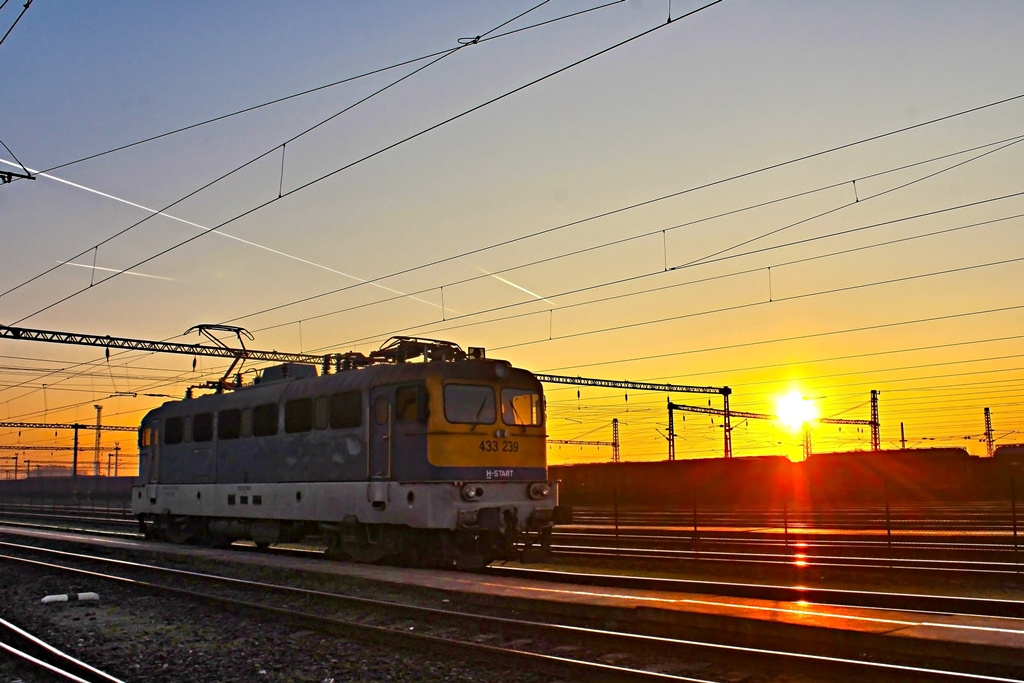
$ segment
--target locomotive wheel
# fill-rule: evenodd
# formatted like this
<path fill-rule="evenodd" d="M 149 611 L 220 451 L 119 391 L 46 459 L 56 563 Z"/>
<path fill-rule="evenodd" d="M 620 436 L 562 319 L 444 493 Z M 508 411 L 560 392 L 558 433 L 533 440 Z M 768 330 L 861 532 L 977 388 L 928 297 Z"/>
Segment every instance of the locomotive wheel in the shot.
<path fill-rule="evenodd" d="M 193 540 L 196 536 L 197 528 L 195 522 L 190 518 L 187 517 L 183 518 L 166 518 L 163 527 L 163 534 L 167 541 L 176 544 L 186 544 Z"/>

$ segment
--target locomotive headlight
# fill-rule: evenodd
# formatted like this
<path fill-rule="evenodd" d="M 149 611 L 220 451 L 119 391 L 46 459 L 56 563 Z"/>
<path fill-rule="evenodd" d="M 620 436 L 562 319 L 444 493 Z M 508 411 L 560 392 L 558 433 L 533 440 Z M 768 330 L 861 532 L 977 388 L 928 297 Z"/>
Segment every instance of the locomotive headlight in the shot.
<path fill-rule="evenodd" d="M 463 499 L 467 501 L 474 501 L 480 499 L 484 494 L 483 488 L 475 484 L 467 484 L 462 487 L 460 492 Z"/>
<path fill-rule="evenodd" d="M 551 489 L 547 483 L 532 483 L 528 489 L 528 494 L 531 499 L 537 500 L 545 498 L 550 495 Z"/>

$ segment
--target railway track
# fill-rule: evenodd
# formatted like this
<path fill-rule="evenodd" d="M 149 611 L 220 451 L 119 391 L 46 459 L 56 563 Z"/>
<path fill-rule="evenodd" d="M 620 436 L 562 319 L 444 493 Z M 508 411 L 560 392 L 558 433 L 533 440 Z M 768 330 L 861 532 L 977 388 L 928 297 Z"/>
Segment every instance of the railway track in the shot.
<path fill-rule="evenodd" d="M 489 567 L 487 573 L 492 575 L 579 585 L 654 591 L 710 594 L 740 598 L 838 606 L 977 616 L 1024 618 L 1024 601 L 1015 600 L 927 594 L 838 589 L 736 582 L 648 577 L 628 575 L 598 574 L 513 567 Z"/>
<path fill-rule="evenodd" d="M 0 650 L 25 668 L 40 673 L 46 677 L 76 683 L 125 683 L 121 680 L 65 653 L 8 621 L 0 618 Z"/>
<path fill-rule="evenodd" d="M 787 548 L 778 543 L 776 552 L 765 551 L 763 543 L 739 544 L 731 541 L 719 542 L 712 540 L 694 544 L 686 543 L 684 549 L 645 546 L 635 541 L 631 545 L 610 543 L 613 539 L 589 539 L 578 544 L 564 543 L 558 537 L 552 547 L 553 552 L 564 558 L 601 558 L 605 560 L 655 560 L 671 565 L 681 561 L 710 563 L 719 562 L 785 566 L 803 569 L 874 569 L 912 571 L 955 572 L 976 575 L 984 574 L 1013 575 L 1024 573 L 1024 564 L 1011 554 L 1000 553 L 1004 558 L 983 559 L 985 552 L 972 547 L 960 547 L 954 550 L 940 548 L 937 552 L 946 555 L 953 553 L 962 557 L 913 557 L 921 550 L 913 546 L 899 546 L 890 551 L 888 547 L 863 548 L 856 554 L 827 554 L 828 548 L 809 548 L 794 544 Z"/>
<path fill-rule="evenodd" d="M 931 509 L 913 508 L 919 528 L 902 523 L 896 528 L 862 526 L 856 529 L 834 520 L 844 515 L 879 521 L 863 511 L 836 511 L 830 516 L 821 515 L 814 526 L 807 521 L 811 513 L 801 513 L 805 521 L 788 526 L 773 526 L 777 520 L 749 513 L 724 512 L 704 514 L 696 527 L 681 525 L 685 512 L 629 512 L 615 516 L 603 510 L 584 510 L 573 526 L 557 528 L 553 536 L 554 553 L 566 558 L 601 558 L 608 561 L 643 561 L 763 564 L 768 566 L 849 570 L 868 569 L 1002 575 L 1024 572 L 1024 534 L 1012 535 L 1015 521 L 994 514 L 989 506 L 967 506 L 963 512 L 985 518 L 968 529 L 948 525 L 941 530 L 942 520 L 957 512 L 946 507 Z M 0 518 L 10 524 L 67 530 L 82 530 L 133 535 L 138 523 L 122 510 L 87 511 L 51 506 L 3 506 Z"/>
<path fill-rule="evenodd" d="M 248 612 L 261 620 L 278 619 L 303 629 L 419 652 L 429 652 L 507 667 L 510 671 L 528 670 L 574 680 L 657 681 L 723 681 L 751 671 L 782 676 L 797 673 L 822 681 L 909 680 L 933 681 L 978 680 L 1016 681 L 1014 667 L 948 662 L 941 666 L 902 655 L 867 659 L 854 653 L 822 652 L 818 646 L 761 646 L 669 633 L 661 626 L 654 633 L 606 619 L 600 628 L 581 620 L 559 623 L 537 618 L 510 618 L 504 610 L 497 614 L 468 609 L 442 608 L 341 594 L 335 592 L 152 565 L 19 544 L 2 543 L 1 561 L 20 563 L 40 570 L 66 572 L 96 580 L 120 583 L 138 590 L 216 605 L 224 610 Z M 688 674 L 687 661 L 712 662 L 697 678 Z"/>

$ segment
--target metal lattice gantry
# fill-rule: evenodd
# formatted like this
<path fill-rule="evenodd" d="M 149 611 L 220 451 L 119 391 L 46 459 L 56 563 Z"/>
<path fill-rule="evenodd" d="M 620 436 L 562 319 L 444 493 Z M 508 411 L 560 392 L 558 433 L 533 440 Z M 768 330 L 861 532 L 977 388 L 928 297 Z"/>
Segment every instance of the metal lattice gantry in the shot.
<path fill-rule="evenodd" d="M 96 425 L 83 423 L 46 423 L 24 422 L 0 422 L 0 428 L 29 429 L 43 429 L 64 430 L 68 429 L 79 430 L 92 430 L 96 429 Z M 100 431 L 110 431 L 137 432 L 139 428 L 130 426 L 102 425 Z"/>
<path fill-rule="evenodd" d="M 588 440 L 579 440 L 571 439 L 567 440 L 557 439 L 547 439 L 545 443 L 559 445 L 602 446 L 610 446 L 612 449 L 612 462 L 620 462 L 619 419 L 614 417 L 611 423 L 612 427 L 612 441 Z"/>
<path fill-rule="evenodd" d="M 727 386 L 722 387 L 629 381 L 577 377 L 543 374 L 536 374 L 537 379 L 543 383 L 578 385 L 639 391 L 651 391 L 667 393 L 692 393 L 721 395 L 723 399 L 723 407 L 720 412 L 724 423 L 723 437 L 724 457 L 732 458 L 731 423 L 731 416 L 737 415 L 729 409 L 729 400 L 732 390 Z M 672 416 L 673 411 L 669 410 L 669 460 L 675 460 L 675 449 Z"/>
<path fill-rule="evenodd" d="M 323 361 L 324 356 L 320 355 L 283 353 L 275 351 L 266 351 L 199 344 L 191 344 L 167 342 L 108 336 L 91 335 L 14 327 L 0 325 L 0 338 L 74 345 L 83 345 L 110 348 L 199 356 L 211 356 L 235 359 L 240 356 L 248 360 L 280 362 L 318 363 Z"/>
<path fill-rule="evenodd" d="M 73 453 L 71 475 L 73 481 L 77 476 L 77 470 L 79 447 L 79 430 L 97 430 L 97 434 L 101 431 L 134 432 L 139 430 L 135 427 L 108 425 L 73 423 L 43 423 L 21 422 L 0 422 L 0 428 L 29 429 L 48 429 L 59 430 L 70 429 L 74 431 L 74 441 L 71 449 Z M 48 450 L 63 450 L 63 449 L 55 447 Z"/>
<path fill-rule="evenodd" d="M 737 418 L 767 420 L 777 420 L 778 416 L 772 414 L 741 411 L 730 411 L 726 402 L 726 409 L 678 404 L 668 401 L 670 459 L 674 459 L 674 423 L 673 414 L 676 410 L 719 416 L 723 418 L 723 429 L 727 434 L 732 431 L 731 418 Z M 871 418 L 867 420 L 836 418 L 816 418 L 812 422 L 823 424 L 852 425 L 870 426 L 872 450 L 880 450 L 880 427 L 878 405 L 878 397 L 880 393 L 876 390 L 871 390 Z M 809 435 L 809 431 L 805 429 L 804 448 L 805 457 L 810 454 L 811 445 Z M 725 457 L 732 457 L 731 448 L 726 452 Z"/>
<path fill-rule="evenodd" d="M 186 333 L 196 331 L 210 339 L 214 344 L 190 344 L 120 337 L 94 335 L 0 325 L 0 338 L 73 345 L 79 345 L 185 355 L 230 358 L 233 364 L 217 385 L 228 386 L 227 378 L 240 361 L 247 360 L 284 363 L 288 362 L 322 364 L 326 373 L 333 363 L 341 369 L 346 363 L 359 364 L 409 357 L 409 353 L 423 351 L 424 342 L 453 345 L 448 342 L 400 337 L 395 339 L 399 347 L 384 349 L 368 357 L 353 353 L 319 355 L 248 349 L 244 347 L 243 335 L 252 340 L 251 334 L 241 328 L 219 325 L 201 325 L 191 328 Z M 545 383 L 612 388 L 637 391 L 652 391 L 668 393 L 692 393 L 721 395 L 723 399 L 724 441 L 725 458 L 732 457 L 729 398 L 732 392 L 729 387 L 721 387 L 644 382 L 538 374 L 537 379 Z M 237 336 L 240 348 L 230 347 L 212 335 L 211 331 L 229 332 Z M 65 428 L 84 429 L 86 425 L 64 425 Z"/>

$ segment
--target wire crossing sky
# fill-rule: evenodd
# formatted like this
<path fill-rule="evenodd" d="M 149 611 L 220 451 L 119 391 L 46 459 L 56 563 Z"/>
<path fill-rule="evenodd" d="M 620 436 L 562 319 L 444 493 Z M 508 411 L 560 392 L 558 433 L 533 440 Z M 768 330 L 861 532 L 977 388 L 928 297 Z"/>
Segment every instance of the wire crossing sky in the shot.
<path fill-rule="evenodd" d="M 740 0 L 671 3 L 656 0 L 303 4 L 300 9 L 269 4 L 183 2 L 165 6 L 117 1 L 71 4 L 38 0 L 1 43 L 5 112 L 0 137 L 18 158 L 0 157 L 0 170 L 51 169 L 34 180 L 0 185 L 0 321 L 53 330 L 170 340 L 196 324 L 235 321 L 258 333 L 254 347 L 311 353 L 374 349 L 392 333 L 444 337 L 536 371 L 732 387 L 734 409 L 771 413 L 777 397 L 795 390 L 818 401 L 820 415 L 866 418 L 869 390 L 880 390 L 883 446 L 898 446 L 902 422 L 909 444 L 962 446 L 982 455 L 983 409 L 990 408 L 999 444 L 1024 440 L 1024 335 L 1024 185 L 1024 91 L 1018 78 L 1024 8 L 1015 3 L 836 4 Z M 123 352 L 98 357 L 94 350 L 3 340 L 0 345 L 0 420 L 90 421 L 99 402 L 105 422 L 132 426 L 161 399 L 223 373 L 224 363 Z M 554 439 L 609 440 L 612 418 L 619 418 L 624 459 L 665 459 L 666 396 L 548 386 L 548 433 Z M 799 455 L 803 435 L 778 424 L 750 421 L 734 431 L 736 455 Z M 720 456 L 723 434 L 710 415 L 691 415 L 679 426 L 678 457 Z M 868 433 L 829 424 L 814 429 L 815 451 L 868 448 Z M 0 444 L 65 446 L 70 435 L 0 429 Z M 607 461 L 611 449 L 552 447 L 552 462 Z"/>

